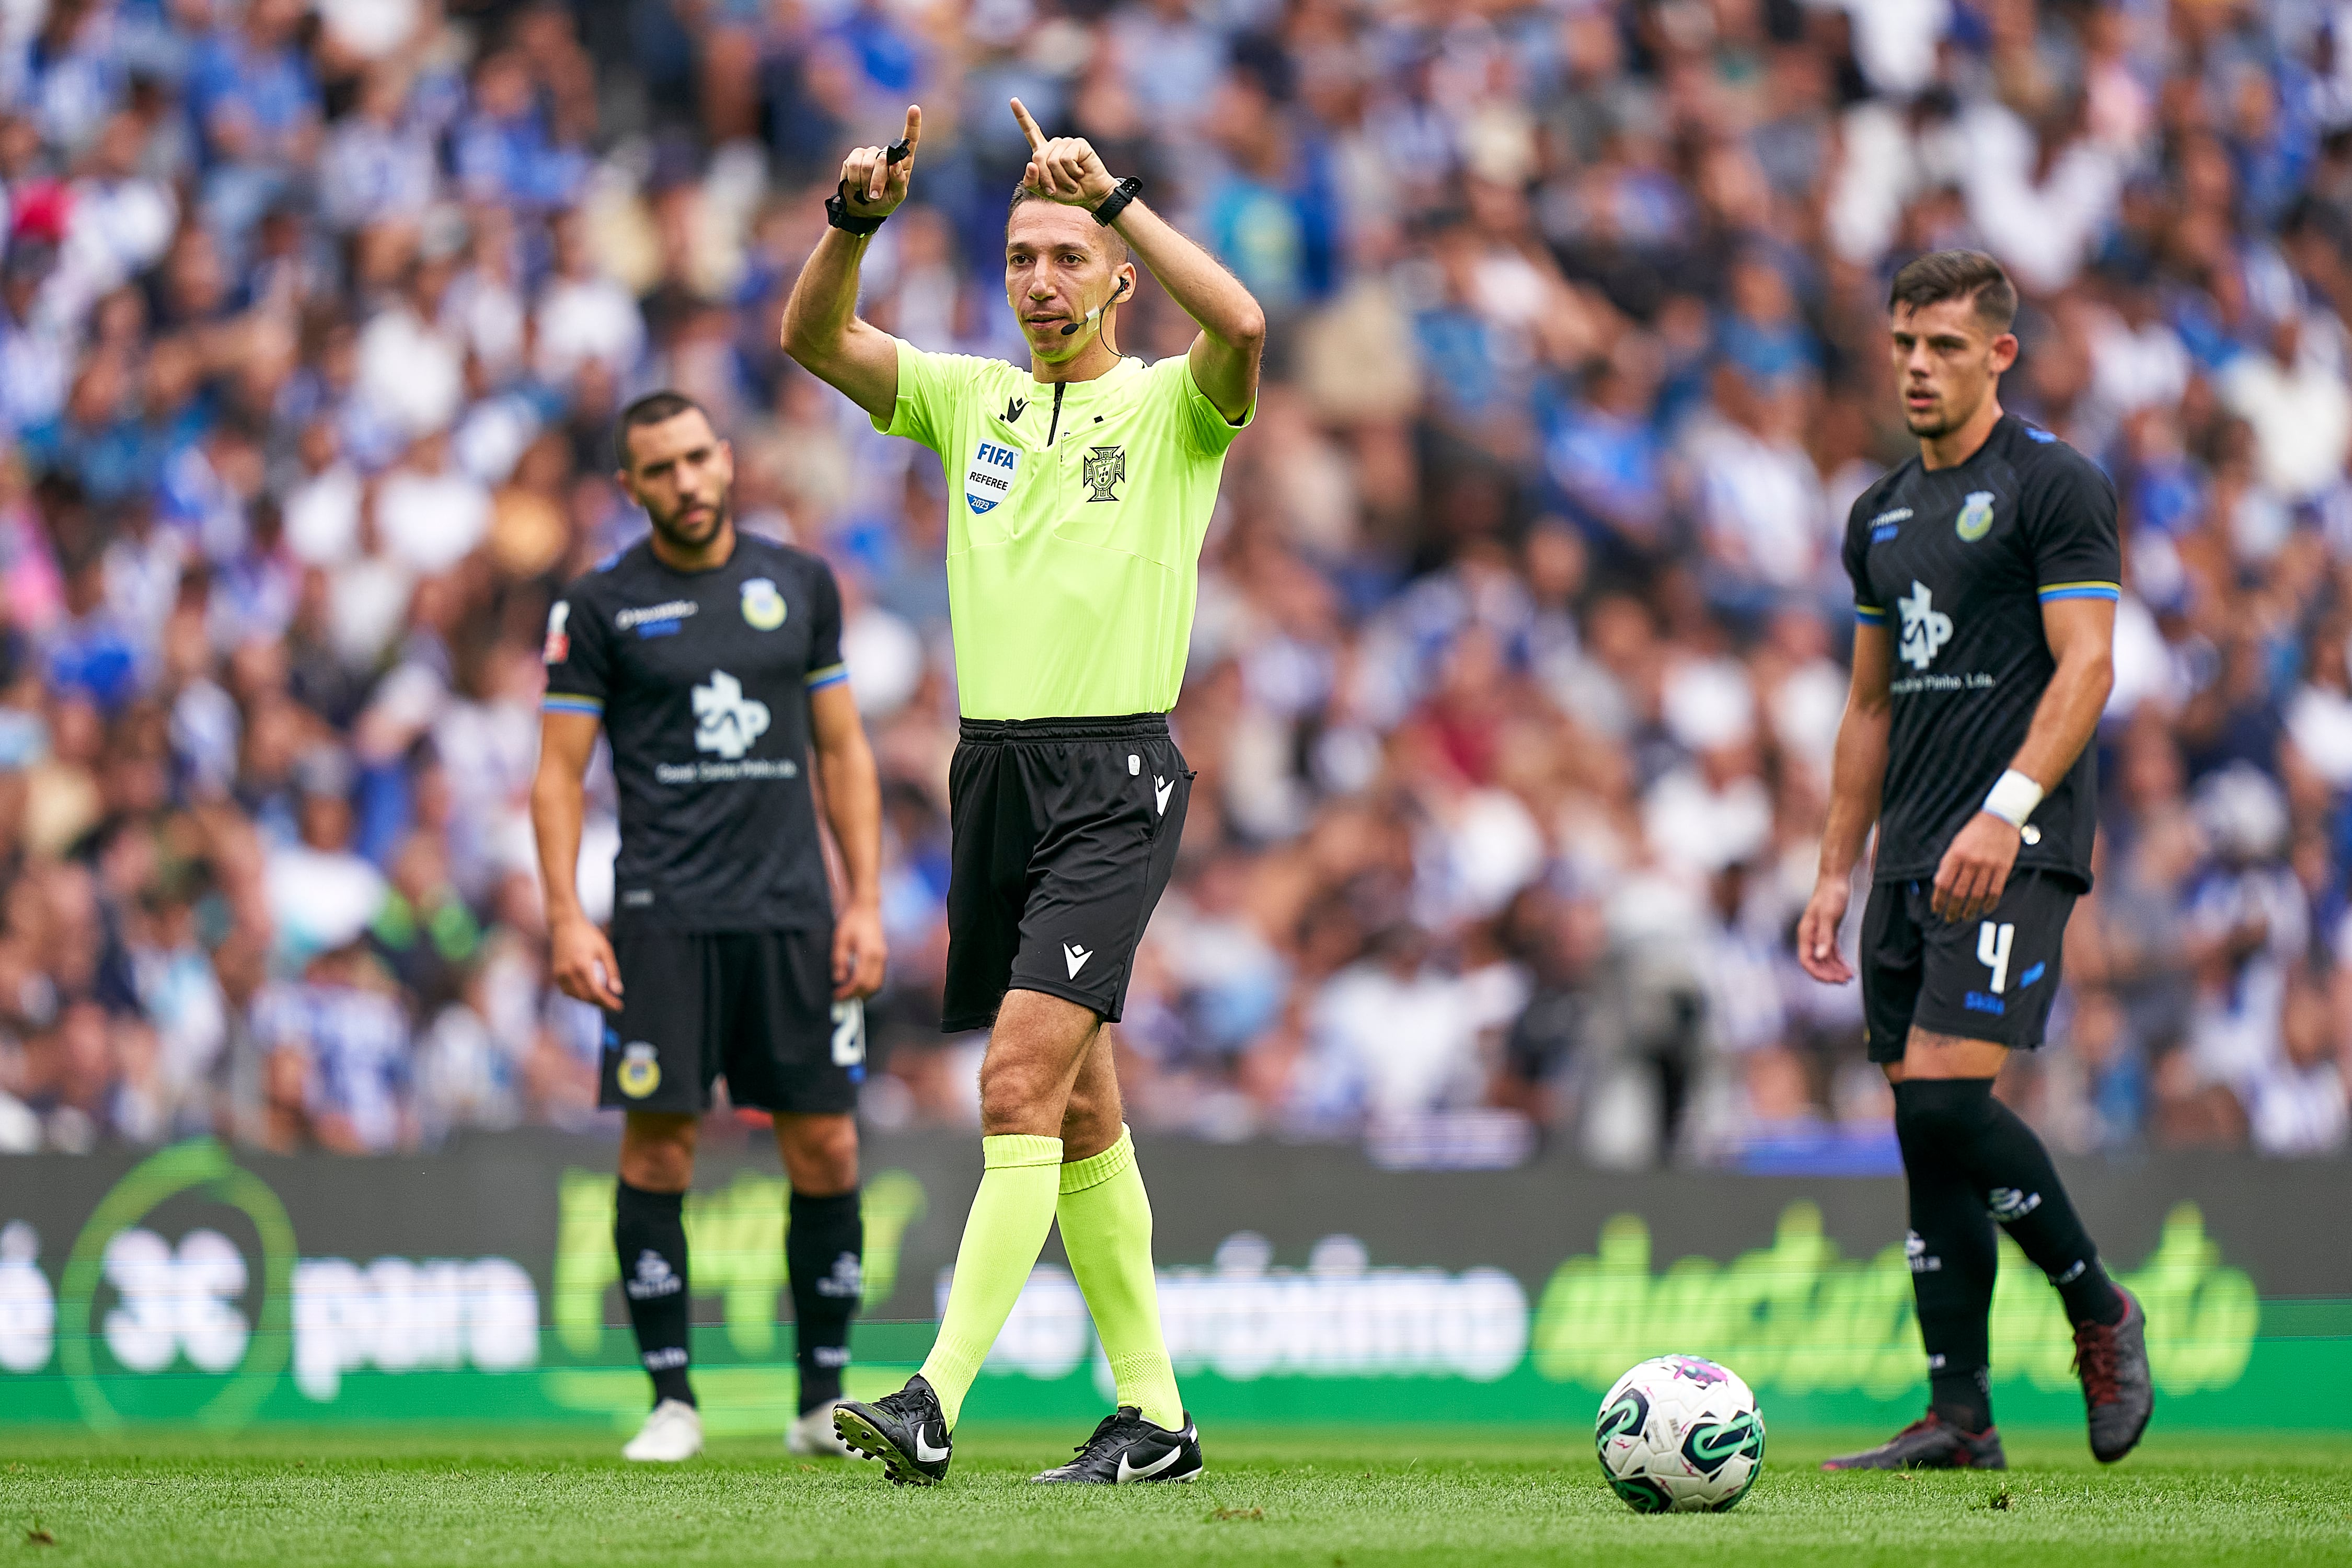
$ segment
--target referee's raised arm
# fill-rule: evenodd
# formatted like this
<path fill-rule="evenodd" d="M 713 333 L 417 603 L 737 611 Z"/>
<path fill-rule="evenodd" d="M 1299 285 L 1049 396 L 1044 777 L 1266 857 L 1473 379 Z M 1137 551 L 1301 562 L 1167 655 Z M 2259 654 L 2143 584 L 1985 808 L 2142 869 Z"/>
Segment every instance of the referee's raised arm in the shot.
<path fill-rule="evenodd" d="M 1086 138 L 1046 138 L 1024 105 L 1016 98 L 1010 106 L 1030 146 L 1031 155 L 1023 184 L 1055 202 L 1101 213 L 1167 292 L 1201 329 L 1188 353 L 1193 378 L 1204 396 L 1233 424 L 1244 422 L 1255 402 L 1266 328 L 1265 312 L 1243 283 L 1204 249 L 1150 210 L 1133 190 L 1116 210 L 1103 205 L 1122 188 Z"/>
<path fill-rule="evenodd" d="M 889 419 L 898 393 L 898 346 L 896 339 L 856 317 L 859 267 L 870 237 L 908 195 L 921 126 L 920 107 L 908 106 L 902 140 L 889 148 L 860 147 L 845 159 L 836 194 L 826 202 L 828 227 L 802 269 L 785 308 L 781 331 L 781 345 L 794 361 L 845 395 L 878 421 Z"/>

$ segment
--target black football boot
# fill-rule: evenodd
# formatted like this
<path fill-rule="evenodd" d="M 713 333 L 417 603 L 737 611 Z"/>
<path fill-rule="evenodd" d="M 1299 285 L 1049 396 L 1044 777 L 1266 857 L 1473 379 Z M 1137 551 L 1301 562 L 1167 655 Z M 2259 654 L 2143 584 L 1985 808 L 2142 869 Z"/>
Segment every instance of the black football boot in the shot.
<path fill-rule="evenodd" d="M 2116 1287 L 2126 1304 L 2124 1318 L 2113 1327 L 2087 1322 L 2076 1328 L 2074 1367 L 2084 1389 L 2091 1449 L 2098 1462 L 2112 1465 L 2136 1447 L 2149 1421 L 2153 1404 L 2152 1382 L 2145 1339 L 2146 1319 L 2141 1305 L 2129 1290 Z"/>
<path fill-rule="evenodd" d="M 1100 1423 L 1070 1462 L 1038 1474 L 1033 1480 L 1041 1483 L 1126 1484 L 1143 1482 L 1191 1482 L 1200 1476 L 1204 1466 L 1197 1428 L 1187 1412 L 1182 1430 L 1171 1431 L 1145 1419 L 1136 1406 L 1121 1406 Z"/>
<path fill-rule="evenodd" d="M 2005 1469 L 2005 1458 L 1996 1427 L 1988 1427 L 1982 1434 L 1970 1435 L 1944 1421 L 1932 1411 L 1885 1443 L 1872 1449 L 1824 1460 L 1822 1468 L 1828 1470 L 1936 1468 Z"/>
<path fill-rule="evenodd" d="M 835 1428 L 847 1447 L 862 1457 L 882 1460 L 888 1479 L 898 1484 L 931 1485 L 944 1478 L 951 1458 L 951 1444 L 941 1404 L 927 1380 L 918 1373 L 901 1390 L 870 1405 L 846 1401 L 834 1409 Z"/>

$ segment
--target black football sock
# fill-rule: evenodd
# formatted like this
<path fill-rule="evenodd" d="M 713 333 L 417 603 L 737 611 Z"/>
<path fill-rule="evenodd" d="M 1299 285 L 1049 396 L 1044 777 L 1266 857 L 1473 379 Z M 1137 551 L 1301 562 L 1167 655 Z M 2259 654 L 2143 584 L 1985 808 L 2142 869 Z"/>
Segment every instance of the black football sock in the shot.
<path fill-rule="evenodd" d="M 696 1404 L 688 1379 L 690 1301 L 687 1240 L 682 1220 L 683 1194 L 646 1192 L 621 1180 L 617 1184 L 614 1235 L 625 1297 L 642 1362 L 653 1383 L 656 1402 L 671 1399 Z"/>
<path fill-rule="evenodd" d="M 838 1195 L 815 1196 L 795 1192 L 790 1197 L 786 1252 L 796 1327 L 800 1412 L 804 1413 L 841 1397 L 843 1372 L 850 1361 L 849 1331 L 861 1295 L 863 1228 L 860 1193 L 855 1189 Z"/>
<path fill-rule="evenodd" d="M 1991 1079 L 1923 1080 L 1912 1086 L 1916 1110 L 1954 1163 L 1969 1173 L 1991 1214 L 2059 1290 L 2071 1323 L 2093 1321 L 2110 1325 L 2122 1320 L 2126 1303 L 2106 1274 L 2042 1143 L 2021 1118 L 1993 1096 Z"/>
<path fill-rule="evenodd" d="M 1911 1231 L 1906 1244 L 1921 1332 L 1929 1364 L 1932 1410 L 1941 1420 L 1974 1435 L 1990 1428 L 1989 1320 L 1998 1267 L 1998 1237 L 1975 1184 L 1910 1113 L 1914 1084 L 1895 1085 L 1897 1132 L 1906 1172 Z"/>

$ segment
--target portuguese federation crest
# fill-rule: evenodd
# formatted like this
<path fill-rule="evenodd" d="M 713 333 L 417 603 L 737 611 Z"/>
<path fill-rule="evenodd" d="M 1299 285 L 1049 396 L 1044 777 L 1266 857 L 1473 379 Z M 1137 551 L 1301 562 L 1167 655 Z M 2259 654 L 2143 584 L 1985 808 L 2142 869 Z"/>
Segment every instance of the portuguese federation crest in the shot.
<path fill-rule="evenodd" d="M 1126 475 L 1123 446 L 1093 447 L 1083 462 L 1082 480 L 1092 490 L 1088 501 L 1115 501 L 1120 499 L 1113 488 L 1125 480 Z"/>
<path fill-rule="evenodd" d="M 1994 492 L 1980 490 L 1968 493 L 1956 521 L 1956 532 L 1963 542 L 1973 542 L 1982 539 L 1990 531 L 1993 521 Z"/>

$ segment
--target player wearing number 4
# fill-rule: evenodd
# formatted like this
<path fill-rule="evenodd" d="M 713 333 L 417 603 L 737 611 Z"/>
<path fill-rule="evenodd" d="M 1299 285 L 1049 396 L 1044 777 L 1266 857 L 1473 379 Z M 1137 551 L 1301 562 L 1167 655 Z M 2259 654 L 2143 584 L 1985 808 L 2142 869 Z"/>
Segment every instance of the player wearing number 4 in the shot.
<path fill-rule="evenodd" d="M 2092 738 L 2112 683 L 2111 645 L 2119 574 L 2115 493 L 2096 468 L 2053 435 L 2001 412 L 1998 379 L 2017 357 L 2014 289 L 1991 257 L 1948 250 L 1915 259 L 1892 280 L 1893 365 L 1920 454 L 1862 494 L 1851 513 L 1843 552 L 1858 614 L 1850 700 L 1836 742 L 1831 804 L 1816 886 L 1798 928 L 1799 959 L 1811 975 L 1838 984 L 1854 977 L 1837 943 L 1855 864 L 1874 817 L 1878 842 L 1860 939 L 1868 1051 L 1891 1079 L 1911 1218 L 1906 1247 L 1932 1387 L 1929 1414 L 1880 1447 L 1828 1462 L 1828 1468 L 2001 1468 L 2005 1461 L 1990 1407 L 1989 1320 L 1998 1263 L 1997 1222 L 2056 1286 L 2072 1323 L 2094 1457 L 2113 1463 L 2136 1447 L 2153 1408 L 2143 1312 L 2132 1294 L 2111 1281 L 2041 1142 L 1991 1091 L 2008 1051 L 2042 1044 L 2069 911 L 2090 885 L 2096 788 Z"/>
<path fill-rule="evenodd" d="M 643 1429 L 624 1449 L 631 1460 L 682 1460 L 701 1450 L 701 1426 L 688 1373 L 691 1289 L 682 1199 L 691 1182 L 698 1121 L 723 1071 L 733 1104 L 768 1109 L 791 1190 L 784 1242 L 798 1342 L 800 1416 L 786 1435 L 793 1453 L 847 1456 L 832 1425 L 861 1285 L 862 1235 L 854 1110 L 864 1061 L 862 999 L 879 984 L 886 953 L 879 911 L 880 807 L 876 772 L 842 665 L 840 595 L 817 557 L 737 531 L 730 511 L 731 451 L 690 399 L 658 392 L 624 409 L 615 438 L 621 485 L 649 517 L 650 536 L 570 585 L 550 612 L 541 760 L 532 796 L 556 981 L 566 993 L 605 1011 L 599 1104 L 625 1111 L 614 1234 L 625 1300 L 656 1401 Z M 609 735 L 622 820 L 610 940 L 584 914 L 575 890 L 583 809 L 583 780 L 600 727 Z M 834 911 L 811 786 L 818 782 L 845 873 L 846 903 Z"/>
<path fill-rule="evenodd" d="M 1190 1480 L 1202 1467 L 1197 1434 L 1182 1407 L 1158 1319 L 1149 1203 L 1122 1119 L 1111 1045 L 1137 942 L 1171 872 L 1192 777 L 1169 735 L 1196 602 L 1197 563 L 1227 448 L 1254 409 L 1265 318 L 1242 285 L 1139 199 L 1139 182 L 1114 178 L 1085 140 L 1046 139 L 1017 100 L 1012 102 L 1032 153 L 1005 225 L 1005 289 L 1031 352 L 1028 366 L 917 351 L 855 317 L 858 271 L 868 237 L 907 196 L 920 138 L 920 110 L 909 108 L 901 142 L 850 154 L 823 235 L 786 305 L 782 342 L 793 357 L 866 410 L 877 427 L 939 452 L 950 479 L 947 571 L 963 730 L 950 775 L 952 849 L 944 1027 L 992 1029 L 981 1073 L 984 1172 L 963 1233 L 942 1324 L 921 1373 L 898 1394 L 836 1412 L 842 1435 L 898 1481 L 929 1483 L 945 1475 L 962 1401 L 1056 1222 L 1117 1384 L 1118 1407 L 1047 1481 Z M 1137 282 L 1131 251 L 1200 329 L 1187 354 L 1147 366 L 1113 350 L 1117 309 Z"/>

